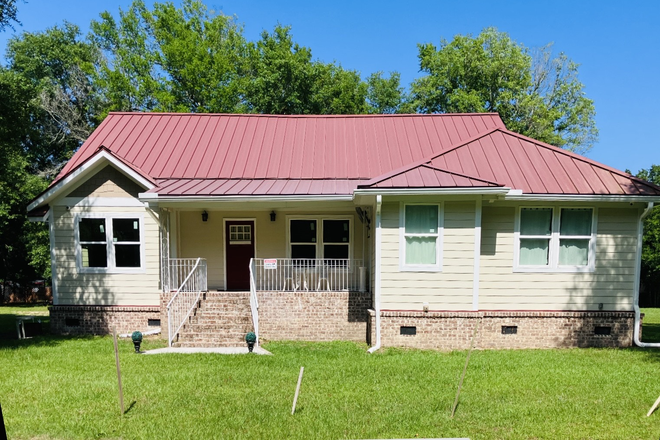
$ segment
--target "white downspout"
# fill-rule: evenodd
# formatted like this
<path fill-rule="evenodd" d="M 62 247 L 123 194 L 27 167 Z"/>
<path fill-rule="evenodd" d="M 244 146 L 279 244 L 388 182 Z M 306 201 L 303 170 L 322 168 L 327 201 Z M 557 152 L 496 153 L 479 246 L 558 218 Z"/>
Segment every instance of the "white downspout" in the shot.
<path fill-rule="evenodd" d="M 380 302 L 381 286 L 381 248 L 382 238 L 381 217 L 382 195 L 377 195 L 376 198 L 375 234 L 374 277 L 374 307 L 375 311 L 376 341 L 375 345 L 368 350 L 368 353 L 372 353 L 381 348 Z"/>
<path fill-rule="evenodd" d="M 639 306 L 639 295 L 641 272 L 641 258 L 643 243 L 643 226 L 644 220 L 652 210 L 654 203 L 650 201 L 640 217 L 638 227 L 638 236 L 636 258 L 636 266 L 633 304 L 635 316 L 634 320 L 633 339 L 634 344 L 643 348 L 660 347 L 660 343 L 644 343 L 639 340 L 639 336 L 641 316 Z"/>

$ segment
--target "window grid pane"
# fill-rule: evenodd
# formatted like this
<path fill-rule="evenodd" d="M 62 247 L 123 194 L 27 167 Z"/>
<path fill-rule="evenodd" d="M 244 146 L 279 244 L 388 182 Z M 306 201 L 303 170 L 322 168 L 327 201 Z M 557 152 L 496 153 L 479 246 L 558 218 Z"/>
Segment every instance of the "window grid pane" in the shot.
<path fill-rule="evenodd" d="M 414 236 L 412 237 L 406 237 L 405 263 L 408 265 L 436 265 L 436 237 L 420 237 Z"/>
<path fill-rule="evenodd" d="M 560 239 L 559 256 L 559 265 L 574 266 L 586 266 L 588 262 L 589 239 Z"/>
<path fill-rule="evenodd" d="M 520 265 L 547 266 L 549 263 L 549 247 L 550 239 L 520 239 Z"/>
<path fill-rule="evenodd" d="M 547 236 L 551 235 L 552 229 L 552 208 L 524 208 L 521 210 L 520 231 L 521 236 Z"/>
<path fill-rule="evenodd" d="M 561 215 L 560 236 L 587 236 L 591 235 L 592 219 L 592 209 L 561 209 Z"/>
<path fill-rule="evenodd" d="M 405 234 L 438 234 L 438 205 L 405 205 Z"/>

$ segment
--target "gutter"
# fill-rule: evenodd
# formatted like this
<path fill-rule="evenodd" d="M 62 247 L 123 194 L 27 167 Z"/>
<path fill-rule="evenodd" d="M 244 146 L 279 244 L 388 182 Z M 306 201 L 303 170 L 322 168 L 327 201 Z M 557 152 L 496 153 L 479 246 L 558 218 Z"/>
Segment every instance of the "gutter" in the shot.
<path fill-rule="evenodd" d="M 633 339 L 634 344 L 643 348 L 647 348 L 660 347 L 660 343 L 646 343 L 639 341 L 640 334 L 641 315 L 639 305 L 639 294 L 641 271 L 641 258 L 643 243 L 643 223 L 645 219 L 653 209 L 653 202 L 648 202 L 646 209 L 643 212 L 640 217 L 638 227 L 638 240 L 636 256 L 636 275 L 634 289 L 633 305 L 635 316 L 634 320 Z"/>
<path fill-rule="evenodd" d="M 381 284 L 381 272 L 382 234 L 381 219 L 382 195 L 378 194 L 376 198 L 375 235 L 375 252 L 374 287 L 374 307 L 376 315 L 375 321 L 376 331 L 376 341 L 375 345 L 368 349 L 368 353 L 372 353 L 381 348 L 381 327 L 380 306 Z"/>

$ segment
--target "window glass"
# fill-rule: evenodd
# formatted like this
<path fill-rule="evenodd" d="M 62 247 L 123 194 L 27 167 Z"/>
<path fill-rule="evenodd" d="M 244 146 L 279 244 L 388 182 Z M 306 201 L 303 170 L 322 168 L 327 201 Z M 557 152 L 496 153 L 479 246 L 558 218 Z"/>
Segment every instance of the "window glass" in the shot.
<path fill-rule="evenodd" d="M 560 235 L 565 236 L 584 236 L 591 235 L 592 217 L 592 209 L 561 209 L 561 216 Z"/>
<path fill-rule="evenodd" d="M 349 243 L 349 220 L 323 220 L 323 243 Z"/>
<path fill-rule="evenodd" d="M 98 268 L 107 267 L 107 251 L 106 244 L 81 244 L 82 262 L 82 267 Z"/>
<path fill-rule="evenodd" d="M 588 264 L 588 257 L 589 241 L 591 240 L 585 239 L 581 240 L 577 239 L 560 239 L 559 256 L 559 265 L 584 266 Z"/>
<path fill-rule="evenodd" d="M 540 239 L 520 239 L 520 265 L 526 265 L 545 266 L 549 264 L 549 246 L 550 240 Z"/>
<path fill-rule="evenodd" d="M 411 265 L 419 264 L 428 265 L 432 265 L 436 264 L 436 251 L 437 237 L 420 237 L 414 236 L 412 237 L 406 237 L 405 263 Z"/>
<path fill-rule="evenodd" d="M 552 208 L 524 208 L 521 210 L 520 233 L 522 235 L 533 235 L 537 236 L 542 235 L 551 235 L 552 229 Z"/>
<path fill-rule="evenodd" d="M 312 259 L 316 258 L 316 245 L 307 245 L 291 244 L 291 258 L 295 259 L 304 258 L 308 258 Z"/>
<path fill-rule="evenodd" d="M 115 259 L 116 267 L 140 267 L 140 245 L 134 245 L 117 244 L 115 247 Z"/>
<path fill-rule="evenodd" d="M 112 219 L 113 227 L 113 242 L 139 242 L 140 238 L 139 227 L 139 219 Z"/>
<path fill-rule="evenodd" d="M 406 205 L 405 210 L 405 234 L 436 234 L 438 226 L 438 207 L 435 205 Z"/>
<path fill-rule="evenodd" d="M 348 255 L 349 251 L 348 245 L 324 245 L 324 258 L 329 259 L 348 259 Z"/>
<path fill-rule="evenodd" d="M 98 241 L 106 242 L 105 219 L 101 218 L 81 218 L 79 224 L 79 234 L 81 242 L 100 242 Z"/>
<path fill-rule="evenodd" d="M 290 220 L 290 241 L 293 243 L 315 243 L 317 234 L 316 233 L 316 220 Z"/>

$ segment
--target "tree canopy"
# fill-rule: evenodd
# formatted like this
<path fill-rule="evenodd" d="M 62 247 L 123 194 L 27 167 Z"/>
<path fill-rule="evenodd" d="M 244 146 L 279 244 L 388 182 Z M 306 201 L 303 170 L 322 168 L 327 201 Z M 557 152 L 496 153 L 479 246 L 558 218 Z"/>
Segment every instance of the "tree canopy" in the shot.
<path fill-rule="evenodd" d="M 438 48 L 432 44 L 419 44 L 420 70 L 427 74 L 411 83 L 411 104 L 416 111 L 425 113 L 442 112 L 498 112 L 509 129 L 545 142 L 580 153 L 588 151 L 597 139 L 594 102 L 585 96 L 583 84 L 577 79 L 578 65 L 570 60 L 563 53 L 553 58 L 550 45 L 532 53 L 524 46 L 512 40 L 508 35 L 493 28 L 488 28 L 476 37 L 469 35 L 456 35 L 451 42 L 443 40 Z"/>
<path fill-rule="evenodd" d="M 7 27 L 12 27 L 12 22 L 18 23 L 17 16 L 17 11 L 16 0 L 0 0 L 0 31 L 4 30 Z"/>

